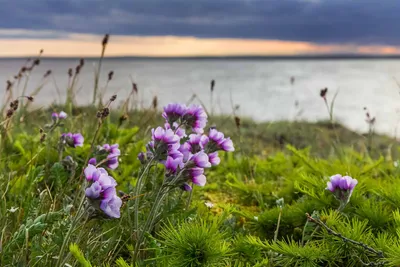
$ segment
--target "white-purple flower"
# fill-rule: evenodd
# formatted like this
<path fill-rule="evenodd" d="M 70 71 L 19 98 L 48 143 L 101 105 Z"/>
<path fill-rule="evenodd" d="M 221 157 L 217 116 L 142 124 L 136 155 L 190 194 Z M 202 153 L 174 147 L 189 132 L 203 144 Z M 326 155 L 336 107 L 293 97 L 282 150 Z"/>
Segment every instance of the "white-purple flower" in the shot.
<path fill-rule="evenodd" d="M 211 165 L 215 166 L 220 164 L 220 159 L 218 155 L 218 152 L 214 152 L 209 154 L 208 153 L 209 161 L 211 164 Z"/>
<path fill-rule="evenodd" d="M 202 151 L 198 152 L 199 153 L 194 154 L 190 160 L 193 162 L 196 167 L 203 168 L 207 168 L 211 167 L 211 163 L 209 162 L 209 158 L 207 154 Z"/>
<path fill-rule="evenodd" d="M 161 127 L 157 127 L 156 129 L 152 129 L 152 138 L 156 143 L 161 142 L 165 143 L 166 144 L 170 144 L 177 143 L 180 139 L 178 135 L 176 135 L 172 129 L 168 129 L 166 130 Z"/>
<path fill-rule="evenodd" d="M 193 153 L 194 154 L 203 150 L 209 141 L 209 139 L 206 135 L 198 134 L 191 134 L 190 136 L 189 134 L 189 139 L 187 142 L 190 146 L 191 153 Z"/>
<path fill-rule="evenodd" d="M 164 107 L 164 111 L 162 115 L 167 121 L 170 124 L 175 122 L 185 115 L 187 109 L 186 105 L 179 104 L 175 103 L 171 103 Z"/>
<path fill-rule="evenodd" d="M 170 156 L 168 156 L 166 161 L 165 163 L 165 167 L 170 174 L 175 174 L 177 171 L 179 167 L 183 167 L 183 164 L 182 159 L 183 158 L 179 157 L 175 159 Z"/>
<path fill-rule="evenodd" d="M 184 116 L 183 115 L 183 120 L 186 125 L 192 128 L 193 131 L 200 134 L 204 132 L 204 127 L 206 126 L 207 122 L 207 115 L 203 108 L 201 106 L 192 104 L 194 105 L 189 106 Z"/>

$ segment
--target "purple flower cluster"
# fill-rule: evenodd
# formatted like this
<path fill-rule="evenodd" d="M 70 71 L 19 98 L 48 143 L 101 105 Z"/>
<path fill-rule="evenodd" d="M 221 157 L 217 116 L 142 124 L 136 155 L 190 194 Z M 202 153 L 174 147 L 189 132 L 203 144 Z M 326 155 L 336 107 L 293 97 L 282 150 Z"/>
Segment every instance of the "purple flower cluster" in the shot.
<path fill-rule="evenodd" d="M 119 164 L 118 158 L 121 154 L 118 144 L 108 145 L 110 144 L 105 144 L 102 146 L 98 146 L 98 153 L 102 155 L 106 154 L 106 158 L 101 162 L 105 162 L 108 168 L 113 170 L 117 168 Z M 88 163 L 93 165 L 97 165 L 97 160 L 95 157 L 90 159 Z"/>
<path fill-rule="evenodd" d="M 348 202 L 353 191 L 358 182 L 357 180 L 349 176 L 343 176 L 339 174 L 337 174 L 330 177 L 330 181 L 328 182 L 327 183 L 327 190 L 331 191 L 338 200 L 344 202 Z"/>
<path fill-rule="evenodd" d="M 107 171 L 103 168 L 96 168 L 94 165 L 90 164 L 84 169 L 85 178 L 91 183 L 90 187 L 86 188 L 85 193 L 86 197 L 90 199 L 92 203 L 96 203 L 103 212 L 108 216 L 112 218 L 120 218 L 120 209 L 122 204 L 122 200 L 117 196 L 116 189 L 117 183 L 114 178 L 108 175 Z"/>
<path fill-rule="evenodd" d="M 188 181 L 200 186 L 206 185 L 206 178 L 204 174 L 204 169 L 217 165 L 221 162 L 217 151 L 234 151 L 233 143 L 229 137 L 225 139 L 224 134 L 214 129 L 209 130 L 208 135 L 204 134 L 204 128 L 207 122 L 207 115 L 201 106 L 193 105 L 188 107 L 180 104 L 169 104 L 164 109 L 162 116 L 166 119 L 166 123 L 164 127 L 158 127 L 152 130 L 152 140 L 146 146 L 147 152 L 138 154 L 138 159 L 144 164 L 150 159 L 156 160 L 165 165 L 167 177 L 179 177 L 178 182 L 183 189 L 188 191 L 192 189 L 188 183 Z M 186 131 L 194 132 L 186 135 Z"/>
<path fill-rule="evenodd" d="M 80 146 L 81 147 L 83 146 L 84 138 L 80 133 L 63 133 L 61 137 L 66 143 L 67 144 L 72 147 L 76 147 Z"/>

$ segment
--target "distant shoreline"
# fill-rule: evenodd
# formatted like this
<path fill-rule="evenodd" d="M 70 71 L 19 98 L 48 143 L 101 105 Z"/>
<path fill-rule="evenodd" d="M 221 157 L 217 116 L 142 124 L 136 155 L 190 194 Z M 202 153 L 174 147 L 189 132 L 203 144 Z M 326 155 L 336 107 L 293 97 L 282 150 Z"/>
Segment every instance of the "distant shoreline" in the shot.
<path fill-rule="evenodd" d="M 125 56 L 105 57 L 104 60 L 267 60 L 265 61 L 272 60 L 374 60 L 378 59 L 391 60 L 395 60 L 400 59 L 400 55 L 371 55 L 349 54 L 329 54 L 325 55 L 302 55 L 288 56 L 284 55 L 268 56 L 245 56 L 247 55 L 239 56 L 198 56 L 176 57 L 163 57 L 141 56 Z M 41 59 L 60 60 L 70 60 L 83 58 L 88 59 L 98 59 L 98 57 L 55 57 L 49 56 L 51 57 L 42 56 Z M 32 58 L 37 57 L 35 56 L 8 57 L 0 57 L 0 60 L 14 60 Z"/>

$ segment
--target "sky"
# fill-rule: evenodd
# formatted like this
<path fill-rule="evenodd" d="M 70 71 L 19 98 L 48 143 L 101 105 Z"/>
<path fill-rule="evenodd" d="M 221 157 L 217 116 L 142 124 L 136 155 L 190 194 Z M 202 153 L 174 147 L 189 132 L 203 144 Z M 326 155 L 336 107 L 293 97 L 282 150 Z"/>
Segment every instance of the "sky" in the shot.
<path fill-rule="evenodd" d="M 400 25 L 399 21 L 400 5 L 399 0 L 0 0 L 0 57 L 13 57 L 35 55 L 42 48 L 45 56 L 99 56 L 102 37 L 106 32 L 111 35 L 106 55 L 111 56 L 218 56 L 241 55 L 285 55 L 350 53 L 373 54 L 400 54 Z"/>

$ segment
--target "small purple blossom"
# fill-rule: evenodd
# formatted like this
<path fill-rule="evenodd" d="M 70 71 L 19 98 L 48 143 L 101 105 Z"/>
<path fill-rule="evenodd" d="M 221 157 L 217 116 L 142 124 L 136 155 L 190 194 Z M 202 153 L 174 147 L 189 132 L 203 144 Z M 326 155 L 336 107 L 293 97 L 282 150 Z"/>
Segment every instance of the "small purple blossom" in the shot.
<path fill-rule="evenodd" d="M 207 168 L 211 167 L 211 163 L 209 162 L 209 158 L 207 154 L 202 151 L 199 152 L 195 154 L 194 154 L 190 160 L 194 163 L 196 167 L 203 168 Z"/>
<path fill-rule="evenodd" d="M 140 164 L 145 164 L 146 158 L 145 153 L 141 152 L 138 154 L 138 160 L 142 163 Z"/>
<path fill-rule="evenodd" d="M 191 127 L 194 132 L 200 134 L 204 132 L 204 127 L 206 126 L 207 122 L 207 115 L 203 108 L 201 106 L 197 105 L 191 105 L 187 110 L 184 116 L 183 115 L 183 120 L 187 126 Z"/>
<path fill-rule="evenodd" d="M 58 114 L 58 118 L 61 119 L 66 119 L 67 117 L 67 113 L 63 111 L 62 111 Z"/>
<path fill-rule="evenodd" d="M 215 129 L 210 129 L 209 133 L 209 137 L 210 141 L 212 141 L 217 144 L 218 144 L 223 141 L 224 137 L 224 134 L 223 133 L 218 131 Z"/>
<path fill-rule="evenodd" d="M 113 170 L 117 168 L 119 166 L 118 155 L 116 154 L 109 154 L 107 157 L 107 167 Z"/>
<path fill-rule="evenodd" d="M 165 163 L 165 167 L 169 173 L 173 174 L 177 172 L 178 168 L 183 166 L 182 158 L 179 157 L 175 159 L 170 156 L 168 156 L 166 161 Z"/>
<path fill-rule="evenodd" d="M 326 183 L 328 184 L 326 189 L 333 193 L 336 199 L 340 201 L 341 203 L 340 208 L 338 209 L 343 209 L 349 201 L 353 191 L 358 182 L 357 180 L 349 176 L 342 176 L 339 174 L 337 174 L 330 177 L 330 181 Z"/>
<path fill-rule="evenodd" d="M 90 158 L 88 162 L 88 164 L 92 165 L 96 165 L 97 163 L 97 162 L 96 158 Z"/>
<path fill-rule="evenodd" d="M 225 138 L 222 142 L 218 144 L 220 148 L 224 151 L 231 152 L 235 150 L 233 144 L 232 140 L 228 137 L 229 138 Z"/>
<path fill-rule="evenodd" d="M 175 131 L 176 136 L 177 135 L 181 138 L 186 137 L 185 129 L 180 126 L 176 121 L 175 123 L 174 121 L 173 126 L 172 128 L 169 123 L 165 123 L 164 125 L 165 129 L 173 129 L 171 130 Z"/>
<path fill-rule="evenodd" d="M 177 143 L 180 139 L 178 135 L 176 135 L 172 129 L 168 129 L 166 130 L 161 127 L 157 127 L 156 129 L 152 129 L 152 138 L 156 143 L 158 142 L 162 142 L 166 144 L 170 144 Z"/>
<path fill-rule="evenodd" d="M 52 112 L 52 118 L 55 122 L 59 117 L 58 113 L 54 112 L 53 114 Z"/>
<path fill-rule="evenodd" d="M 337 190 L 349 191 L 353 191 L 358 182 L 357 180 L 349 176 L 345 176 L 343 177 L 339 174 L 337 174 L 331 177 L 329 182 L 327 182 L 327 189 L 332 192 L 334 192 Z"/>
<path fill-rule="evenodd" d="M 187 110 L 187 109 L 186 105 L 183 105 L 175 103 L 171 103 L 164 107 L 164 111 L 162 115 L 164 119 L 166 119 L 169 124 L 173 123 L 180 119 L 183 115 L 184 116 Z"/>
<path fill-rule="evenodd" d="M 102 190 L 102 188 L 99 182 L 97 181 L 90 186 L 91 187 L 86 188 L 85 193 L 86 197 L 90 198 L 91 199 L 95 199 L 99 197 Z"/>
<path fill-rule="evenodd" d="M 211 165 L 215 166 L 220 164 L 220 159 L 218 155 L 218 152 L 214 152 L 209 154 L 208 153 L 209 161 L 211 164 Z"/>
<path fill-rule="evenodd" d="M 200 176 L 193 177 L 192 180 L 193 183 L 200 186 L 204 186 L 206 183 L 206 177 L 203 175 L 198 175 Z"/>
<path fill-rule="evenodd" d="M 182 186 L 182 190 L 187 191 L 191 191 L 192 189 L 192 188 L 188 183 L 184 183 Z"/>
<path fill-rule="evenodd" d="M 206 135 L 198 134 L 191 134 L 190 136 L 189 134 L 189 139 L 187 143 L 190 145 L 190 149 L 192 154 L 194 154 L 203 150 L 209 141 L 209 139 Z"/>
<path fill-rule="evenodd" d="M 103 212 L 108 216 L 112 218 L 120 218 L 120 209 L 122 205 L 122 200 L 117 196 L 115 195 L 111 198 L 101 200 L 100 207 Z"/>
<path fill-rule="evenodd" d="M 83 146 L 84 138 L 80 133 L 63 133 L 62 136 L 68 145 L 72 147 L 76 147 L 80 146 L 81 147 Z"/>

